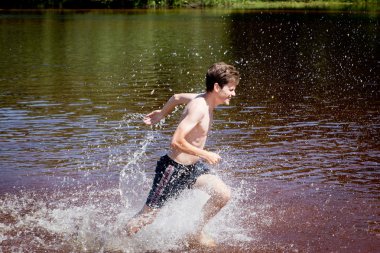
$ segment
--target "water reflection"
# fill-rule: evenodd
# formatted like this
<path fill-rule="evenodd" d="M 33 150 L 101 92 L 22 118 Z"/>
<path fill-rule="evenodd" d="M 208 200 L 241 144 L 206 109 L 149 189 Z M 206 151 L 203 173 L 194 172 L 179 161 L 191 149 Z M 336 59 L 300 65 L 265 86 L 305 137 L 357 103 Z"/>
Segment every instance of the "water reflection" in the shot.
<path fill-rule="evenodd" d="M 229 122 L 220 122 L 219 127 L 236 137 L 230 143 L 239 149 L 247 150 L 243 154 L 236 152 L 249 166 L 254 173 L 266 177 L 273 177 L 290 180 L 301 178 L 303 182 L 321 181 L 337 183 L 365 192 L 370 187 L 373 194 L 378 194 L 379 175 L 377 171 L 379 167 L 379 77 L 376 70 L 378 64 L 377 51 L 379 46 L 377 36 L 379 27 L 377 18 L 360 15 L 343 14 L 297 13 L 235 13 L 230 16 L 232 21 L 230 25 L 233 52 L 243 74 L 239 97 L 238 106 L 226 112 L 223 119 Z M 231 128 L 240 129 L 240 133 L 231 132 Z M 236 123 L 244 118 L 244 122 Z M 245 155 L 251 153 L 254 157 Z"/>
<path fill-rule="evenodd" d="M 247 89 L 251 89 L 253 98 L 263 100 L 272 98 L 281 103 L 288 103 L 301 102 L 308 98 L 315 99 L 319 101 L 334 102 L 341 100 L 347 100 L 345 104 L 372 103 L 379 99 L 379 77 L 377 73 L 378 60 L 377 55 L 379 44 L 377 37 L 379 26 L 377 18 L 358 14 L 349 14 L 291 13 L 245 13 L 231 15 L 231 33 L 235 57 L 240 60 L 245 77 Z"/>

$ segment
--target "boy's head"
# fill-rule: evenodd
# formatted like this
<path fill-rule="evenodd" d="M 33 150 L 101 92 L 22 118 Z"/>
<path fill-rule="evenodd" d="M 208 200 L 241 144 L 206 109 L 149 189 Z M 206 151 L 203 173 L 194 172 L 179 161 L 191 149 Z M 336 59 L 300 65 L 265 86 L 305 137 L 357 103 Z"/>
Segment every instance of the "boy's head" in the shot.
<path fill-rule="evenodd" d="M 240 76 L 238 71 L 236 70 L 234 66 L 230 65 L 227 64 L 223 62 L 219 62 L 212 65 L 208 70 L 206 76 L 206 90 L 207 92 L 211 92 L 214 88 L 214 84 L 217 82 L 221 89 L 225 85 L 232 79 L 238 84 Z"/>

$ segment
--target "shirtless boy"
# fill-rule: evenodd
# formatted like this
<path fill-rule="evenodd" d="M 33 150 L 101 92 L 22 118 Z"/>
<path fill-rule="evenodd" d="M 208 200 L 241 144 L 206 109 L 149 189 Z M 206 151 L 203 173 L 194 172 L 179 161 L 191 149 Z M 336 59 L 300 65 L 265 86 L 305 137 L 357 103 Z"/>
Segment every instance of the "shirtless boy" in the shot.
<path fill-rule="evenodd" d="M 127 229 L 128 235 L 136 234 L 144 225 L 152 223 L 157 213 L 167 200 L 178 195 L 183 190 L 187 188 L 195 188 L 203 190 L 209 194 L 210 198 L 203 207 L 200 225 L 191 240 L 202 246 L 215 246 L 215 241 L 203 232 L 204 227 L 227 203 L 230 199 L 231 193 L 229 188 L 220 178 L 210 173 L 208 168 L 202 161 L 211 164 L 217 164 L 222 159 L 218 154 L 204 149 L 206 139 L 212 123 L 214 109 L 221 104 L 229 104 L 230 100 L 235 94 L 235 89 L 239 82 L 239 72 L 232 66 L 222 62 L 211 65 L 206 75 L 206 92 L 201 94 L 186 93 L 173 95 L 161 110 L 156 110 L 146 115 L 144 121 L 147 125 L 155 124 L 168 115 L 178 104 L 187 104 L 184 111 L 179 124 L 173 136 L 170 149 L 167 154 L 158 161 L 154 181 L 145 205 L 139 213 L 128 222 Z"/>

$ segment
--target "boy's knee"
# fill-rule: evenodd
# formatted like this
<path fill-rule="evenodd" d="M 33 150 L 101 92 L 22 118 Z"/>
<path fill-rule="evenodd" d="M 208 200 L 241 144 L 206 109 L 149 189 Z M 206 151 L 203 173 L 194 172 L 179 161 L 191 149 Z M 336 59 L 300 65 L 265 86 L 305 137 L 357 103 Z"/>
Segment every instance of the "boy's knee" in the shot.
<path fill-rule="evenodd" d="M 210 196 L 213 203 L 221 207 L 225 206 L 231 198 L 231 191 L 229 187 L 220 179 L 217 177 L 213 175 L 202 175 L 202 176 L 198 178 L 196 187 L 197 187 L 207 192 Z"/>
<path fill-rule="evenodd" d="M 223 206 L 227 204 L 230 201 L 231 197 L 231 191 L 229 187 L 225 186 L 221 187 L 220 187 L 216 189 L 215 188 L 214 195 L 215 196 L 213 196 L 221 206 Z"/>

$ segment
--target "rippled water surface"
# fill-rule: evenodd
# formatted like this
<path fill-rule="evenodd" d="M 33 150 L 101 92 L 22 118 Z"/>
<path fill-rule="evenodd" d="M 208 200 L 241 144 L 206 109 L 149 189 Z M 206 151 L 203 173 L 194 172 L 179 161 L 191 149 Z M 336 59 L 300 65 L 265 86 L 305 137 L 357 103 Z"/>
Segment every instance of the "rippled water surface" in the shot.
<path fill-rule="evenodd" d="M 143 204 L 150 186 L 156 161 L 165 152 L 182 110 L 181 106 L 158 126 L 151 128 L 142 123 L 143 115 L 162 106 L 174 92 L 203 92 L 205 71 L 214 62 L 223 61 L 233 64 L 240 70 L 242 78 L 231 105 L 218 108 L 206 148 L 220 153 L 224 160 L 212 169 L 233 189 L 233 199 L 207 227 L 207 231 L 218 240 L 217 252 L 376 252 L 380 246 L 380 167 L 379 38 L 379 18 L 375 13 L 247 12 L 208 10 L 99 12 L 0 12 L 0 249 L 4 252 L 115 252 L 177 251 L 203 252 L 204 248 L 187 248 L 184 238 L 193 231 L 201 209 L 208 196 L 202 192 L 187 192 L 164 208 L 155 222 L 133 238 L 125 238 L 118 232 Z"/>

